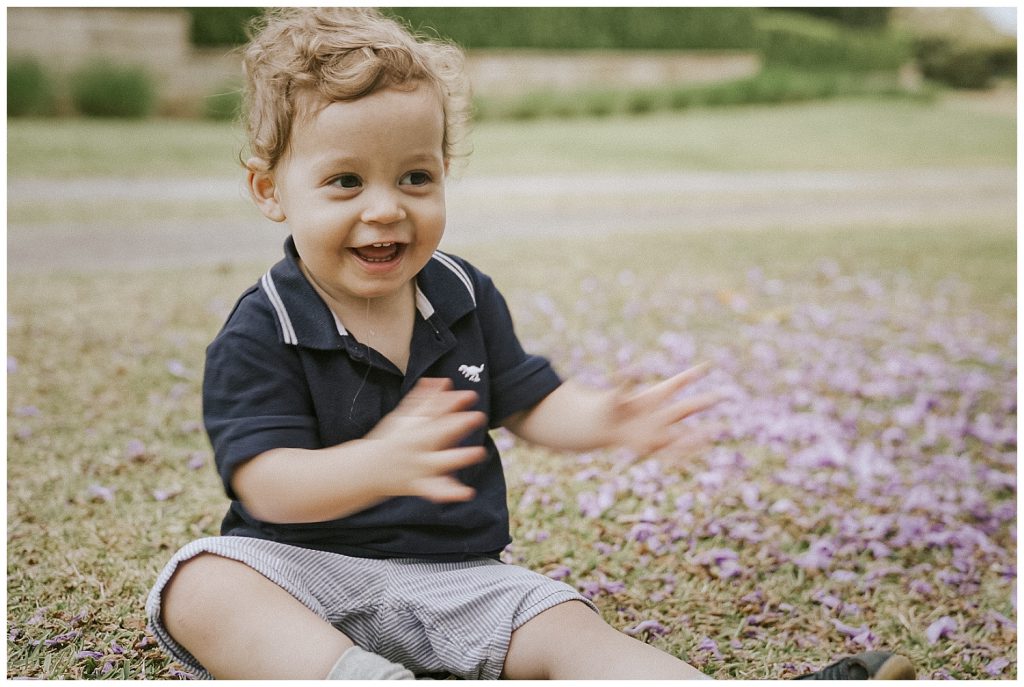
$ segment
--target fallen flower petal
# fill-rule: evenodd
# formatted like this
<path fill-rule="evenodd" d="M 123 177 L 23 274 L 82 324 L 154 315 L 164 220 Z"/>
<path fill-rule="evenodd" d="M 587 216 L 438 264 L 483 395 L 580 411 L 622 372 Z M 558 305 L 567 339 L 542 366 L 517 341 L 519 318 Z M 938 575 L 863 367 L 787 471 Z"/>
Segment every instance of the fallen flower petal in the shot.
<path fill-rule="evenodd" d="M 666 635 L 669 631 L 667 627 L 654 620 L 645 620 L 633 627 L 623 630 L 624 633 L 633 636 L 646 632 L 656 635 Z"/>
<path fill-rule="evenodd" d="M 957 629 L 957 624 L 955 620 L 948 616 L 943 616 L 931 624 L 926 630 L 926 636 L 930 644 L 934 644 Z"/>
<path fill-rule="evenodd" d="M 994 676 L 1000 675 L 1006 667 L 1010 665 L 1010 661 L 1003 657 L 993 659 L 983 670 L 988 674 Z"/>

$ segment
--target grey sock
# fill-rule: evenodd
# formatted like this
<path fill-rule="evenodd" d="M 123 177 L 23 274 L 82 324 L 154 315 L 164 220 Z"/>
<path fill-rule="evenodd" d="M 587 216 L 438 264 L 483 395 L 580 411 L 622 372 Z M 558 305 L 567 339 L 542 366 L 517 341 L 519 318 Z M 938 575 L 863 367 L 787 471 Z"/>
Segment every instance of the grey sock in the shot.
<path fill-rule="evenodd" d="M 353 646 L 344 652 L 327 676 L 327 680 L 415 680 L 415 676 L 407 669 L 380 656 L 363 650 L 357 646 Z"/>

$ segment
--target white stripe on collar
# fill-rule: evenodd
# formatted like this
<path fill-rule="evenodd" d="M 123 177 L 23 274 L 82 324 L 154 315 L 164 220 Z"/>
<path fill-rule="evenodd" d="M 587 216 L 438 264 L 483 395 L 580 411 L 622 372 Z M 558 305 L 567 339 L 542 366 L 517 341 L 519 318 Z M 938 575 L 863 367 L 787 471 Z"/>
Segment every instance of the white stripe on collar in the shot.
<path fill-rule="evenodd" d="M 462 281 L 469 293 L 475 307 L 476 300 L 472 282 L 469 276 L 462 267 L 455 262 L 452 258 L 439 251 L 435 251 L 432 257 L 450 270 Z"/>
<path fill-rule="evenodd" d="M 276 314 L 281 327 L 285 344 L 297 345 L 298 341 L 295 331 L 285 306 L 278 292 L 269 270 L 261 279 L 261 283 Z M 417 283 L 415 296 L 417 309 L 424 320 L 428 319 L 435 313 L 435 309 Z M 350 335 L 339 317 L 331 310 L 338 333 L 342 336 Z"/>
<path fill-rule="evenodd" d="M 284 343 L 295 345 L 298 343 L 294 328 L 283 302 L 280 297 L 269 270 L 261 279 L 261 283 L 267 296 L 277 315 L 279 323 L 281 327 Z"/>

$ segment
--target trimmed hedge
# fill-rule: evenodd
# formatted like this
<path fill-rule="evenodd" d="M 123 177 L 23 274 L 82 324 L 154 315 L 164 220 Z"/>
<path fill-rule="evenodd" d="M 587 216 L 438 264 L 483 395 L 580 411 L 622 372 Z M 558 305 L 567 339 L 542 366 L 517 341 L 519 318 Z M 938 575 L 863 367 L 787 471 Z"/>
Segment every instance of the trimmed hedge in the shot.
<path fill-rule="evenodd" d="M 844 72 L 803 71 L 773 66 L 752 77 L 724 83 L 673 88 L 661 88 L 626 91 L 591 89 L 566 93 L 550 90 L 530 92 L 520 97 L 492 98 L 478 97 L 475 102 L 477 119 L 513 119 L 526 120 L 547 117 L 567 118 L 592 116 L 637 115 L 651 112 L 737 105 L 790 103 L 841 97 L 901 97 L 926 99 L 933 96 L 929 89 L 911 93 L 901 88 L 896 72 L 864 74 Z"/>
<path fill-rule="evenodd" d="M 125 118 L 143 118 L 151 113 L 155 104 L 156 93 L 153 81 L 142 68 L 115 64 L 105 61 L 96 61 L 87 65 L 74 74 L 71 84 L 72 99 L 78 112 L 87 116 Z"/>
<path fill-rule="evenodd" d="M 992 86 L 996 77 L 1016 77 L 1017 49 L 1015 41 L 1011 40 L 996 45 L 976 45 L 962 44 L 940 38 L 926 38 L 918 41 L 916 48 L 917 61 L 924 77 L 954 88 L 969 89 L 984 89 Z"/>
<path fill-rule="evenodd" d="M 765 65 L 781 65 L 808 70 L 880 71 L 897 69 L 912 57 L 912 45 L 903 36 L 892 33 L 845 28 L 829 21 L 782 11 L 762 14 L 757 23 Z"/>
<path fill-rule="evenodd" d="M 15 58 L 8 62 L 7 69 L 7 116 L 12 117 L 53 115 L 56 109 L 56 92 L 52 78 L 35 58 Z"/>
<path fill-rule="evenodd" d="M 188 7 L 187 10 L 191 17 L 190 38 L 193 45 L 203 47 L 217 47 L 239 45 L 247 41 L 246 28 L 250 19 L 260 14 L 263 9 L 258 7 Z"/>
<path fill-rule="evenodd" d="M 467 48 L 602 49 L 744 49 L 756 45 L 755 8 L 648 7 L 644 8 L 616 7 L 473 7 L 451 8 L 429 7 L 386 8 L 387 13 L 403 18 L 415 29 L 436 33 Z"/>

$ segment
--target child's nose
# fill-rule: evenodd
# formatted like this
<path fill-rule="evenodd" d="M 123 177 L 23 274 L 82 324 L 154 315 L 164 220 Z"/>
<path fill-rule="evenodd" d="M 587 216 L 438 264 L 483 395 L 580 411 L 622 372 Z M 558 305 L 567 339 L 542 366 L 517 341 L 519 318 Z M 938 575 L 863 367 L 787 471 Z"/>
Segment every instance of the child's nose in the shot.
<path fill-rule="evenodd" d="M 386 190 L 381 190 L 368 194 L 364 194 L 367 204 L 364 209 L 361 218 L 363 222 L 374 224 L 392 224 L 405 219 L 406 213 L 400 201 L 398 192 L 393 192 Z"/>

